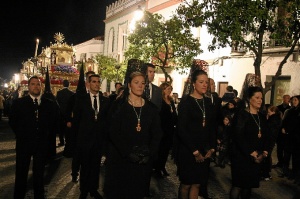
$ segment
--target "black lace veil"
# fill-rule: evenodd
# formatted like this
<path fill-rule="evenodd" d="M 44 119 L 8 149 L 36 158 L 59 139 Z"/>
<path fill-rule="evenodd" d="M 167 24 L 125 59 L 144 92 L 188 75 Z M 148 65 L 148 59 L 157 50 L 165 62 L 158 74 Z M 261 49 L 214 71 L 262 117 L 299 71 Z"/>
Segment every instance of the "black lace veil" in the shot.
<path fill-rule="evenodd" d="M 188 95 L 190 95 L 193 91 L 193 87 L 191 79 L 192 73 L 197 70 L 202 70 L 206 72 L 208 71 L 208 63 L 206 61 L 198 59 L 194 59 L 196 60 L 193 60 L 192 65 L 190 69 L 189 75 L 187 80 L 184 86 L 184 89 L 182 94 L 182 98 L 183 98 Z"/>

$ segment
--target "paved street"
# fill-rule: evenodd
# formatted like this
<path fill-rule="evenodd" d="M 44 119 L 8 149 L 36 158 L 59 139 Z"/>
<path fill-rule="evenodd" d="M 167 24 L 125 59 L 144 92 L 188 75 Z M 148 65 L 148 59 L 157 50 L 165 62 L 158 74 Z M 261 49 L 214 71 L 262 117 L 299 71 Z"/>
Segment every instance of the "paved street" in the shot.
<path fill-rule="evenodd" d="M 57 157 L 55 161 L 48 165 L 45 173 L 46 183 L 46 193 L 48 199 L 77 199 L 79 196 L 79 184 L 71 182 L 70 170 L 71 166 L 71 159 L 63 157 L 61 154 L 63 147 L 59 147 L 57 150 Z M 0 193 L 0 199 L 9 199 L 13 198 L 14 177 L 15 163 L 15 153 L 14 148 L 15 144 L 14 135 L 8 126 L 6 117 L 4 121 L 0 121 Z M 285 178 L 279 178 L 280 170 L 278 169 L 273 169 L 271 174 L 273 179 L 269 181 L 261 181 L 261 187 L 258 189 L 254 189 L 253 199 L 300 199 L 300 186 L 295 185 L 292 181 Z M 158 179 L 153 176 L 152 178 L 150 191 L 154 195 L 153 199 L 176 199 L 179 182 L 175 174 L 176 172 L 176 168 L 171 160 L 168 160 L 167 169 L 171 175 L 168 177 L 162 179 Z M 225 169 L 214 167 L 214 162 L 211 165 L 211 175 L 209 183 L 209 194 L 215 199 L 228 199 L 231 181 L 230 170 L 230 166 L 227 165 Z M 33 198 L 32 183 L 31 173 L 30 172 L 28 182 L 28 192 L 26 196 L 27 199 Z M 100 186 L 103 185 L 103 174 L 100 182 Z M 276 163 L 276 157 L 273 153 L 273 158 Z M 102 194 L 102 186 L 98 191 Z M 102 174 L 103 172 L 105 168 L 102 168 Z"/>

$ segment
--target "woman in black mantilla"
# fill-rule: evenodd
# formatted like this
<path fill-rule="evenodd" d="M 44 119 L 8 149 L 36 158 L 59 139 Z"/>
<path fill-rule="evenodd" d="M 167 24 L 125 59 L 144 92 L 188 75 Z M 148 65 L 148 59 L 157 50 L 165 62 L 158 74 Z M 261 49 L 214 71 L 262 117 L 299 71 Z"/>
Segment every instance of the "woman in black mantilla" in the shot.
<path fill-rule="evenodd" d="M 260 174 L 260 164 L 265 157 L 267 157 L 270 152 L 270 139 L 265 116 L 261 113 L 259 111 L 263 102 L 263 95 L 261 87 L 248 87 L 243 94 L 243 98 L 247 103 L 248 107 L 238 112 L 235 116 L 233 122 L 233 139 L 231 155 L 231 163 L 232 185 L 230 193 L 230 199 L 250 199 L 251 195 L 251 188 L 259 188 Z"/>
<path fill-rule="evenodd" d="M 180 183 L 178 198 L 183 199 L 197 199 L 200 186 L 207 183 L 209 175 L 209 170 L 210 158 L 215 150 L 216 144 L 216 133 L 213 131 L 215 127 L 211 124 L 215 124 L 214 115 L 212 104 L 210 99 L 205 96 L 208 85 L 208 77 L 206 72 L 202 70 L 195 70 L 191 76 L 191 81 L 193 90 L 191 94 L 182 99 L 178 107 L 178 135 L 179 139 L 178 164 L 178 171 Z"/>
<path fill-rule="evenodd" d="M 145 195 L 147 191 L 149 178 L 151 177 L 153 158 L 156 156 L 162 133 L 160 126 L 160 119 L 158 109 L 150 102 L 142 97 L 145 86 L 145 77 L 143 73 L 139 72 L 132 72 L 128 80 L 128 84 L 124 91 L 124 95 L 115 101 L 111 108 L 110 115 L 109 144 L 108 153 L 106 162 L 105 181 L 104 187 L 105 197 L 109 199 L 142 199 Z"/>

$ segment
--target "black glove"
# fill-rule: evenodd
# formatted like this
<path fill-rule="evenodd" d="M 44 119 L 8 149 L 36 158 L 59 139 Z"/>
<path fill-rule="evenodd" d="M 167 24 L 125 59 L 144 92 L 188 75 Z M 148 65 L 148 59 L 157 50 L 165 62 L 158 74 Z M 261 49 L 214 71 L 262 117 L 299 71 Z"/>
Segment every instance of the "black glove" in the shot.
<path fill-rule="evenodd" d="M 145 164 L 149 161 L 150 153 L 148 147 L 144 145 L 145 146 L 135 146 L 132 148 L 132 152 L 129 154 L 129 158 L 131 162 L 141 164 Z"/>
<path fill-rule="evenodd" d="M 133 152 L 129 154 L 129 158 L 131 162 L 135 163 L 139 163 L 141 160 L 141 159 L 137 153 Z"/>
<path fill-rule="evenodd" d="M 142 158 L 141 159 L 139 162 L 139 164 L 147 164 L 149 160 L 150 157 L 149 156 L 145 156 Z"/>

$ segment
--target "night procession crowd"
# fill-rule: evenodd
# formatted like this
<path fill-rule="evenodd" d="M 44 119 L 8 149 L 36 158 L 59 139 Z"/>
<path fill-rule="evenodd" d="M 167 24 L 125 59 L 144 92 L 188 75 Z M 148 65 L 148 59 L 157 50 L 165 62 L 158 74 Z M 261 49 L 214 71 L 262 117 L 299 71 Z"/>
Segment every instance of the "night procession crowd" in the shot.
<path fill-rule="evenodd" d="M 232 181 L 229 199 L 251 199 L 251 188 L 258 188 L 261 180 L 270 180 L 271 167 L 281 167 L 284 175 L 300 184 L 300 123 L 299 95 L 295 96 L 284 95 L 282 104 L 278 106 L 269 105 L 264 103 L 260 80 L 255 74 L 247 74 L 240 94 L 229 85 L 223 97 L 219 96 L 215 91 L 215 82 L 196 61 L 194 61 L 182 96 L 179 100 L 177 94 L 172 92 L 172 85 L 166 81 L 158 87 L 152 83 L 155 76 L 155 65 L 132 59 L 128 63 L 124 84 L 116 82 L 116 92 L 106 97 L 100 90 L 101 77 L 93 71 L 86 72 L 84 77 L 82 66 L 76 92 L 70 91 L 68 80 L 64 80 L 62 89 L 54 96 L 51 92 L 42 91 L 41 82 L 37 76 L 30 77 L 28 81 L 28 95 L 14 98 L 9 111 L 9 123 L 16 137 L 16 162 L 14 199 L 24 199 L 27 191 L 27 179 L 32 158 L 34 199 L 46 199 L 44 188 L 44 172 L 48 159 L 55 156 L 56 132 L 59 132 L 59 145 L 64 147 L 64 156 L 72 159 L 71 177 L 74 183 L 79 182 L 80 192 L 79 199 L 85 199 L 88 195 L 97 199 L 143 199 L 151 196 L 149 190 L 152 173 L 161 178 L 170 175 L 165 167 L 169 154 L 177 168 L 177 175 L 180 182 L 178 189 L 178 199 L 196 199 L 200 196 L 206 199 L 211 198 L 207 192 L 210 164 L 215 161 L 215 166 L 222 168 L 230 164 Z M 100 173 L 100 168 L 105 165 L 105 176 L 103 188 L 103 196 L 98 192 Z M 272 165 L 271 154 L 276 143 L 278 163 Z"/>

